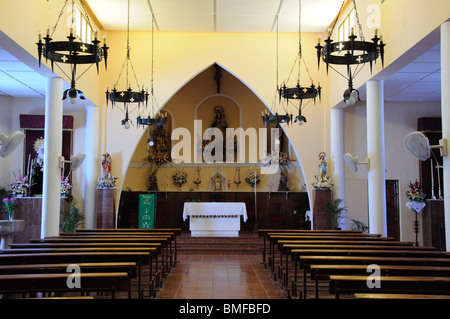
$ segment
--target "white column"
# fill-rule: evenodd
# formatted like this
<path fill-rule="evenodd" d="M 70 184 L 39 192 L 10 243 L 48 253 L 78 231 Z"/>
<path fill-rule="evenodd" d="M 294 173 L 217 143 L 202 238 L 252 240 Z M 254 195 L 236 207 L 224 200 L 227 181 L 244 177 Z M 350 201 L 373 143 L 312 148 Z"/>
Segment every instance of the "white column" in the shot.
<path fill-rule="evenodd" d="M 44 142 L 44 161 L 43 184 L 42 212 L 41 219 L 41 238 L 48 236 L 55 236 L 59 234 L 60 214 L 60 190 L 61 172 L 59 160 L 62 153 L 62 130 L 63 108 L 62 96 L 63 92 L 63 80 L 58 77 L 47 79 L 47 84 L 45 102 L 45 119 Z"/>
<path fill-rule="evenodd" d="M 367 153 L 370 160 L 370 167 L 368 173 L 368 197 L 369 219 L 369 229 L 370 233 L 376 233 L 387 236 L 386 213 L 386 197 L 385 174 L 385 147 L 384 124 L 384 82 L 377 80 L 367 81 Z"/>
<path fill-rule="evenodd" d="M 450 93 L 448 88 L 450 87 L 450 20 L 441 25 L 441 86 L 442 90 L 441 105 L 442 127 L 442 137 L 447 139 L 448 143 L 450 140 Z M 450 251 L 450 156 L 448 155 L 443 157 L 443 169 L 444 207 L 445 217 L 446 247 L 447 251 Z"/>
<path fill-rule="evenodd" d="M 88 105 L 86 108 L 85 142 L 85 155 L 86 153 L 85 162 L 84 185 L 84 202 L 83 206 L 84 212 L 84 228 L 96 228 L 96 191 L 99 162 L 98 149 L 99 151 L 99 108 L 95 105 Z"/>
<path fill-rule="evenodd" d="M 334 199 L 342 199 L 343 201 L 341 206 L 345 206 L 345 189 L 344 158 L 343 160 L 344 152 L 344 130 L 343 109 L 339 108 L 332 108 L 330 116 L 331 116 L 331 158 L 333 162 L 333 179 L 334 189 L 333 191 Z M 345 214 L 341 221 L 341 228 L 345 230 Z"/>

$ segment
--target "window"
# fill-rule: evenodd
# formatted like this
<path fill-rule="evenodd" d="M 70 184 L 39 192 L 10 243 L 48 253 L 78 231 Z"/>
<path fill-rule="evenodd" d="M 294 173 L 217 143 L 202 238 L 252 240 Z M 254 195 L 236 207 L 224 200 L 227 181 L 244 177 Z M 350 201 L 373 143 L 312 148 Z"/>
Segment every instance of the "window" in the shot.
<path fill-rule="evenodd" d="M 88 22 L 86 18 L 82 13 L 78 7 L 76 7 L 75 10 L 75 31 L 76 35 L 80 40 L 81 42 L 86 43 L 90 43 L 91 41 L 91 36 L 93 31 L 91 26 Z"/>
<path fill-rule="evenodd" d="M 351 34 L 352 28 L 354 29 L 353 33 L 356 33 L 355 26 L 356 24 L 355 11 L 353 7 L 351 10 L 341 23 L 338 29 L 338 42 L 347 41 L 350 34 Z"/>

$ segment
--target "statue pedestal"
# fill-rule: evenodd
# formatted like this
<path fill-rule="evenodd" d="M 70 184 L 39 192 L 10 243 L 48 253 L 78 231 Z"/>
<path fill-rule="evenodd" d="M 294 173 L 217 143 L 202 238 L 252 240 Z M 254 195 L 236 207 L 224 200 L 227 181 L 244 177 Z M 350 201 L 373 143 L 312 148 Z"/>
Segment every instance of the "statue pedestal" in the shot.
<path fill-rule="evenodd" d="M 314 189 L 313 192 L 313 230 L 331 230 L 332 228 L 331 222 L 329 217 L 329 213 L 325 209 L 325 204 L 331 200 L 331 189 Z"/>
<path fill-rule="evenodd" d="M 109 189 L 97 189 L 97 196 L 96 215 L 97 223 L 96 228 L 115 228 L 115 191 L 114 187 Z"/>

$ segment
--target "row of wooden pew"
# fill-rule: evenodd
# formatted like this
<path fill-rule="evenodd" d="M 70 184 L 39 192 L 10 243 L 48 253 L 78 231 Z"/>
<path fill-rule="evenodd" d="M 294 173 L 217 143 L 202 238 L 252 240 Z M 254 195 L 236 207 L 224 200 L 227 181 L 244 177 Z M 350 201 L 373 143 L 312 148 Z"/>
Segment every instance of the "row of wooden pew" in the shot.
<path fill-rule="evenodd" d="M 420 247 L 411 242 L 399 241 L 376 234 L 364 234 L 359 231 L 308 230 L 260 229 L 258 234 L 264 238 L 262 261 L 268 268 L 272 276 L 283 287 L 290 298 L 317 298 L 324 295 L 338 299 L 343 295 L 361 299 L 450 299 L 450 253 L 437 250 L 433 247 Z"/>
<path fill-rule="evenodd" d="M 154 297 L 171 270 L 177 264 L 177 237 L 181 234 L 181 229 L 175 228 L 151 229 L 133 229 L 81 229 L 73 233 L 62 233 L 57 236 L 40 239 L 33 239 L 28 243 L 22 243 L 10 244 L 9 249 L 0 250 L 0 295 L 4 298 L 24 298 L 48 296 L 69 296 L 73 298 L 80 296 L 89 296 L 90 292 L 96 292 L 98 296 L 108 295 L 111 299 L 124 295 L 128 298 L 135 298 Z"/>

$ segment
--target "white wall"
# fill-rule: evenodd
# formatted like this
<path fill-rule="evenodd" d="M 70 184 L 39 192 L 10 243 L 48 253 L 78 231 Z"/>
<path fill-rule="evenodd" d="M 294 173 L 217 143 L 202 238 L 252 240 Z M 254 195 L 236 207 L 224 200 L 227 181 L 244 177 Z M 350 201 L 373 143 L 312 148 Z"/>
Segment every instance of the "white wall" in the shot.
<path fill-rule="evenodd" d="M 413 131 L 417 130 L 417 118 L 440 116 L 440 102 L 385 102 L 385 134 L 386 156 L 386 179 L 399 180 L 401 240 L 415 241 L 415 236 L 413 232 L 413 225 L 414 217 L 405 206 L 407 199 L 405 193 L 408 187 L 409 181 L 420 179 L 419 172 L 419 161 L 406 150 L 403 143 L 404 136 Z M 360 160 L 364 161 L 367 155 L 366 144 L 366 106 L 364 102 L 360 102 L 344 110 L 344 123 L 345 153 L 349 152 L 356 156 L 360 156 Z M 345 174 L 346 205 L 348 208 L 347 217 L 368 223 L 367 192 L 367 167 L 360 164 L 358 172 L 354 173 L 346 167 Z M 347 229 L 351 222 L 347 219 Z"/>

